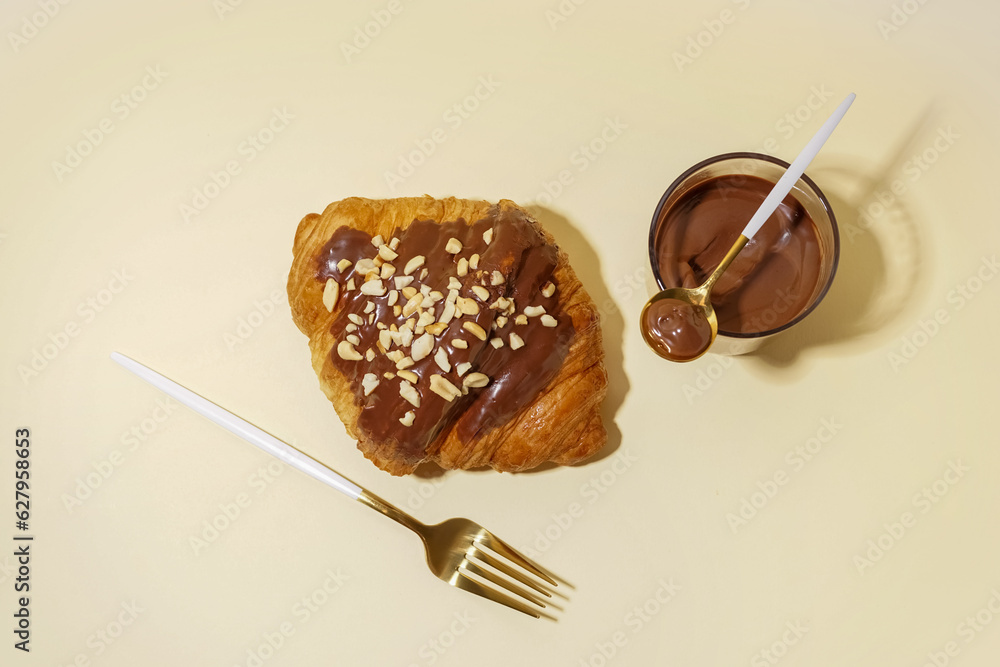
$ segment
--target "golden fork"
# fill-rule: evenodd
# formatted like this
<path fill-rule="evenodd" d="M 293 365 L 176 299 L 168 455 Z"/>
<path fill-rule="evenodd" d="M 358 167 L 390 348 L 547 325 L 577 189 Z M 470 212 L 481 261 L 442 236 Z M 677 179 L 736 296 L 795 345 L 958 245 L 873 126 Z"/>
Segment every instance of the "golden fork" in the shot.
<path fill-rule="evenodd" d="M 553 594 L 566 598 L 556 590 L 560 582 L 568 584 L 519 553 L 480 525 L 467 519 L 454 518 L 435 525 L 425 525 L 316 460 L 217 405 L 130 358 L 115 352 L 110 357 L 120 365 L 200 414 L 297 469 L 409 528 L 420 536 L 425 546 L 427 562 L 434 575 L 452 586 L 471 592 L 536 618 L 544 617 L 554 620 L 544 609 L 562 609 L 551 601 Z"/>
<path fill-rule="evenodd" d="M 453 518 L 436 525 L 424 524 L 362 488 L 357 500 L 417 533 L 423 541 L 428 565 L 435 576 L 453 586 L 476 594 L 537 618 L 543 616 L 553 618 L 542 611 L 548 607 L 561 609 L 550 601 L 560 579 L 519 553 L 479 524 L 464 518 Z M 503 573 L 509 580 L 497 575 L 493 570 Z M 489 582 L 493 587 L 485 585 L 479 579 Z M 533 574 L 534 578 L 527 576 L 524 571 Z"/>

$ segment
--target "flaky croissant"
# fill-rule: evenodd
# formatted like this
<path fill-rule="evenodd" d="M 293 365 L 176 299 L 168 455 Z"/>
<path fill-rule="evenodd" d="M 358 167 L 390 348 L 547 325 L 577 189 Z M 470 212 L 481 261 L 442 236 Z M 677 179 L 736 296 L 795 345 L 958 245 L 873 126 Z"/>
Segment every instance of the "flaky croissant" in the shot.
<path fill-rule="evenodd" d="M 608 387 L 598 310 L 552 238 L 528 213 L 507 199 L 498 203 L 425 197 L 382 200 L 351 198 L 330 204 L 322 214 L 308 214 L 297 227 L 288 284 L 289 303 L 296 326 L 308 336 L 313 366 L 323 390 L 365 456 L 392 475 L 408 474 L 427 459 L 452 470 L 489 466 L 500 471 L 522 471 L 549 461 L 565 465 L 581 461 L 598 451 L 607 440 L 599 409 Z"/>

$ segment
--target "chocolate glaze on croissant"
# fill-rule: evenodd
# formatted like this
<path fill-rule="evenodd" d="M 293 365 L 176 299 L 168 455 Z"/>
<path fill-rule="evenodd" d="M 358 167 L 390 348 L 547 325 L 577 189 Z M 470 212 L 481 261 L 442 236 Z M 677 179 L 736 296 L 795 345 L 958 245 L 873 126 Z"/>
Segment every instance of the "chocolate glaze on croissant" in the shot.
<path fill-rule="evenodd" d="M 427 459 L 447 468 L 491 467 L 501 471 L 527 470 L 547 461 L 568 465 L 589 457 L 603 446 L 607 437 L 599 414 L 607 383 L 598 312 L 551 236 L 517 204 L 423 197 L 382 200 L 351 198 L 329 205 L 322 215 L 309 214 L 299 223 L 287 291 L 295 323 L 309 338 L 313 366 L 322 388 L 362 452 L 380 468 L 395 475 L 408 474 Z"/>

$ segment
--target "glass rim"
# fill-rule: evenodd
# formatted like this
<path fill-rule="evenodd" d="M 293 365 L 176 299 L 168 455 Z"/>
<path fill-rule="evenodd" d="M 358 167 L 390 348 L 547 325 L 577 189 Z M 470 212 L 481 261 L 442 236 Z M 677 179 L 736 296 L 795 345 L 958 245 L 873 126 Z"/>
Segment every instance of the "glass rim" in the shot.
<path fill-rule="evenodd" d="M 785 170 L 790 166 L 788 162 L 773 156 L 752 152 L 731 152 L 718 155 L 702 160 L 681 173 L 668 187 L 660 199 L 655 209 L 651 223 L 648 241 L 648 251 L 650 263 L 656 283 L 660 290 L 666 289 L 660 271 L 656 248 L 656 239 L 660 215 L 668 199 L 682 183 L 699 170 L 716 163 L 734 159 L 747 159 L 763 161 L 776 165 Z M 831 286 L 839 265 L 840 243 L 839 227 L 831 205 L 823 192 L 809 176 L 803 174 L 797 182 L 804 182 L 817 197 L 830 221 L 833 238 L 833 255 L 828 279 L 812 303 L 797 316 L 783 325 L 763 331 L 746 333 L 718 330 L 718 335 L 738 339 L 749 339 L 760 338 L 781 332 L 802 320 L 821 303 Z"/>

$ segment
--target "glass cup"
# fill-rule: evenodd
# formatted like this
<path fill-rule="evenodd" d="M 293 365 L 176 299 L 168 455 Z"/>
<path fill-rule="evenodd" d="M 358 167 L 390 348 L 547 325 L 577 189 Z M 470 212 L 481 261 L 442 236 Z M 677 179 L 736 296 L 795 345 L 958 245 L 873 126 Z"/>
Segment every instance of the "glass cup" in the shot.
<path fill-rule="evenodd" d="M 815 309 L 827 292 L 834 278 L 839 260 L 840 244 L 839 233 L 834 214 L 828 201 L 816 184 L 804 174 L 795 184 L 789 195 L 799 202 L 815 223 L 820 249 L 820 267 L 816 285 L 797 314 L 785 323 L 759 331 L 747 332 L 727 330 L 720 321 L 717 339 L 711 348 L 712 352 L 730 355 L 744 354 L 757 349 L 767 339 L 795 325 Z M 704 160 L 685 171 L 671 184 L 663 195 L 653 215 L 648 242 L 648 249 L 653 274 L 660 289 L 679 286 L 665 283 L 659 266 L 660 228 L 668 213 L 684 194 L 705 181 L 722 176 L 754 176 L 774 184 L 789 167 L 787 162 L 764 154 L 738 152 L 720 155 Z M 795 285 L 787 285 L 785 289 L 793 289 Z M 766 313 L 763 322 L 767 326 Z"/>

